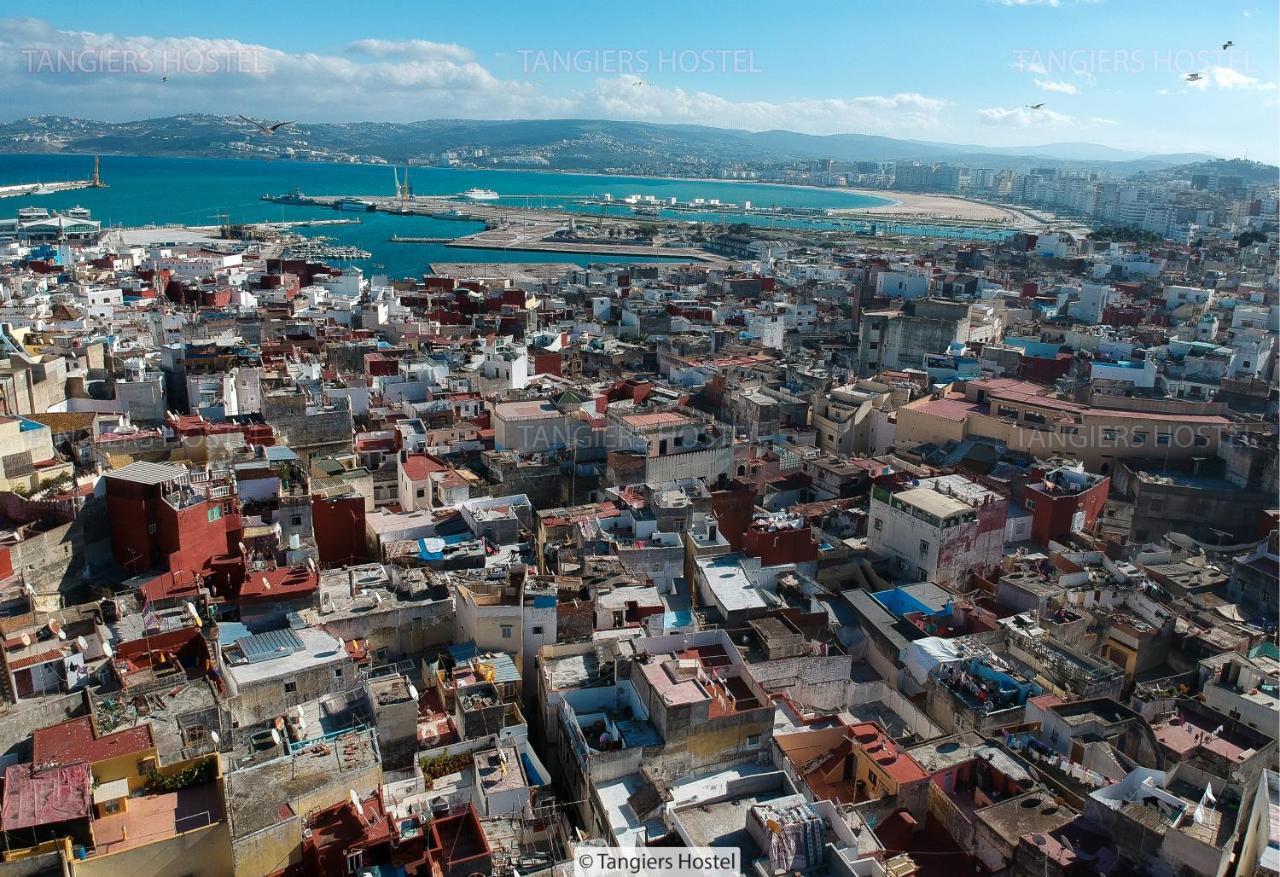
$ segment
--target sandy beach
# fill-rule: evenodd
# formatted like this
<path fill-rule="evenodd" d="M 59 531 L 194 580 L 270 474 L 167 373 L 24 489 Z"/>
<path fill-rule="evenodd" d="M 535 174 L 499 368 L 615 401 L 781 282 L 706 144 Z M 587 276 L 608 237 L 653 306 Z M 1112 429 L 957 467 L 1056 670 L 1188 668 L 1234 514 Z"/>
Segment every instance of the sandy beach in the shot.
<path fill-rule="evenodd" d="M 863 208 L 839 209 L 835 212 L 850 215 L 873 215 L 888 219 L 919 220 L 947 220 L 969 222 L 995 223 L 1015 227 L 1030 224 L 1030 218 L 1012 209 L 951 196 L 877 190 L 847 189 L 846 191 L 870 196 L 893 199 L 890 203 Z"/>

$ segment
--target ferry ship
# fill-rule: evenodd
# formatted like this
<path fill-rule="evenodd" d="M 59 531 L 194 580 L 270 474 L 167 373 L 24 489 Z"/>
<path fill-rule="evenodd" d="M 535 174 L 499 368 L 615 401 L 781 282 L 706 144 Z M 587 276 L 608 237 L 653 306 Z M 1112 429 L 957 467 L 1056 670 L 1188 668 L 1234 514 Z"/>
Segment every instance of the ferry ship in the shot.
<path fill-rule="evenodd" d="M 472 188 L 461 193 L 459 197 L 467 200 L 476 201 L 487 201 L 498 200 L 501 196 L 495 191 L 490 189 L 476 188 Z"/>
<path fill-rule="evenodd" d="M 367 212 L 375 210 L 375 203 L 363 199 L 355 198 L 339 198 L 334 203 L 334 208 L 341 211 Z"/>

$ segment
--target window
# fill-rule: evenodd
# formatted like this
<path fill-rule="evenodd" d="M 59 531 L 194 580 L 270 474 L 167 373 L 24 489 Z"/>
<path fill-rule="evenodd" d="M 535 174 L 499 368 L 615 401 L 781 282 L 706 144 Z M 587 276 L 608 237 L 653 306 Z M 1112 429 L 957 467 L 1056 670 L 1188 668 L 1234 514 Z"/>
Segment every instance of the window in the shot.
<path fill-rule="evenodd" d="M 544 628 L 541 626 L 533 626 L 532 629 L 532 635 L 537 636 L 541 636 L 544 632 Z"/>
<path fill-rule="evenodd" d="M 289 681 L 284 683 L 284 690 L 286 694 L 292 693 L 296 693 L 297 689 L 297 685 L 296 681 Z"/>
<path fill-rule="evenodd" d="M 1105 441 L 1116 441 L 1118 437 L 1118 432 L 1116 429 L 1104 428 L 1102 431 L 1102 436 Z"/>
<path fill-rule="evenodd" d="M 207 512 L 207 522 L 213 522 L 219 520 L 222 516 L 222 509 L 220 505 L 210 506 Z"/>
<path fill-rule="evenodd" d="M 755 747 L 760 744 L 761 736 L 757 734 L 755 735 L 749 735 L 746 739 L 746 745 L 749 747 Z"/>
<path fill-rule="evenodd" d="M 1036 503 L 1032 500 L 1028 499 L 1025 502 L 1025 508 L 1029 511 L 1034 511 Z"/>
<path fill-rule="evenodd" d="M 1196 435 L 1193 440 L 1195 446 L 1199 447 L 1203 447 L 1207 445 L 1208 441 L 1207 437 L 1200 435 Z"/>
<path fill-rule="evenodd" d="M 302 515 L 291 515 L 290 522 L 291 526 L 302 526 Z"/>
<path fill-rule="evenodd" d="M 362 870 L 363 862 L 362 850 L 357 849 L 347 853 L 346 862 L 347 860 L 347 874 L 357 874 Z"/>
<path fill-rule="evenodd" d="M 881 531 L 883 528 L 883 520 L 876 518 L 878 519 L 873 519 L 873 523 L 875 531 Z"/>
<path fill-rule="evenodd" d="M 923 556 L 928 554 L 930 547 L 930 543 L 926 540 L 920 540 L 920 554 Z"/>
<path fill-rule="evenodd" d="M 506 639 L 510 639 L 512 636 L 513 626 L 509 624 L 503 624 L 501 627 L 501 634 L 502 638 Z"/>
<path fill-rule="evenodd" d="M 1145 444 L 1148 435 L 1144 432 L 1133 432 L 1133 444 L 1136 446 L 1140 446 Z"/>
<path fill-rule="evenodd" d="M 338 680 L 343 678 L 343 672 L 344 672 L 342 667 L 336 667 L 333 672 L 334 679 Z"/>
<path fill-rule="evenodd" d="M 416 498 L 424 498 L 425 494 L 425 488 L 418 488 L 415 493 Z"/>
<path fill-rule="evenodd" d="M 1156 439 L 1156 446 L 1165 447 L 1170 445 L 1171 437 L 1169 434 L 1157 434 Z"/>
<path fill-rule="evenodd" d="M 872 788 L 877 787 L 878 783 L 878 778 L 876 772 L 869 772 L 869 782 Z"/>
<path fill-rule="evenodd" d="M 1074 435 L 1078 434 L 1078 428 L 1073 426 L 1064 426 L 1060 428 L 1060 433 L 1067 435 Z"/>

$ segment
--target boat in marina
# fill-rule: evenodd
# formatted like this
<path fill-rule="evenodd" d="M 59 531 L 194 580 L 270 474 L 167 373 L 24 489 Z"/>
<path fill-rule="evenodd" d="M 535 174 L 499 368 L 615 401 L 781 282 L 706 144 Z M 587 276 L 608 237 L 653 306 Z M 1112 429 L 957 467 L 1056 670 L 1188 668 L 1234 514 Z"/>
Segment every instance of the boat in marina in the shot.
<path fill-rule="evenodd" d="M 477 201 L 489 201 L 498 200 L 500 197 L 499 193 L 491 189 L 477 188 L 472 188 L 460 193 L 459 197 L 466 200 Z"/>

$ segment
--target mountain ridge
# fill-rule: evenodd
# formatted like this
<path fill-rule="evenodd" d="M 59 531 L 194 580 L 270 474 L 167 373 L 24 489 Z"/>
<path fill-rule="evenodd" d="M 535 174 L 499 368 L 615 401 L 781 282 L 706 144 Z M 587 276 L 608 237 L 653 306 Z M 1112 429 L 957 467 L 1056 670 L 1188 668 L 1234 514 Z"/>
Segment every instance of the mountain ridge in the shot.
<path fill-rule="evenodd" d="M 657 170 L 695 174 L 716 166 L 762 166 L 828 159 L 844 163 L 892 161 L 955 162 L 1019 169 L 1042 166 L 1092 169 L 1120 175 L 1163 170 L 1182 164 L 1215 160 L 1214 156 L 1198 153 L 1148 154 L 1085 142 L 1051 143 L 1027 147 L 995 147 L 893 138 L 881 135 L 850 133 L 817 135 L 781 130 L 755 132 L 697 125 L 582 119 L 515 120 L 434 119 L 411 122 L 300 122 L 268 139 L 237 118 L 207 114 L 187 114 L 121 122 L 107 122 L 64 116 L 36 116 L 0 123 L 0 153 L 59 152 L 188 156 L 250 155 L 267 147 L 291 147 L 299 151 L 375 157 L 391 162 L 428 161 L 450 151 L 485 150 L 480 166 L 533 167 L 586 171 Z"/>

